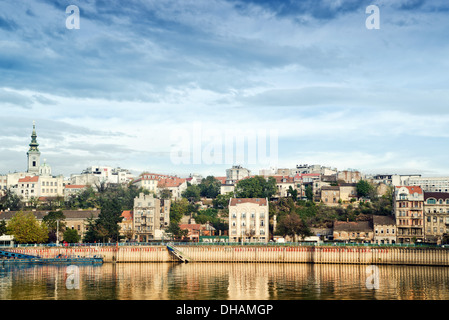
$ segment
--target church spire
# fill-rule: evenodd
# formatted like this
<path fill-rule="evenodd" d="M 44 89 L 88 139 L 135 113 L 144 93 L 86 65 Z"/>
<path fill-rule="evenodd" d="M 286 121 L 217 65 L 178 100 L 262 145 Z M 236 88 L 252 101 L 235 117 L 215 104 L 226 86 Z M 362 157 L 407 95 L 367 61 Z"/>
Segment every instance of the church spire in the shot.
<path fill-rule="evenodd" d="M 35 121 L 33 121 L 33 129 L 31 137 L 31 143 L 29 144 L 30 148 L 29 151 L 39 151 L 38 146 L 40 145 L 37 142 L 37 136 L 35 126 Z"/>

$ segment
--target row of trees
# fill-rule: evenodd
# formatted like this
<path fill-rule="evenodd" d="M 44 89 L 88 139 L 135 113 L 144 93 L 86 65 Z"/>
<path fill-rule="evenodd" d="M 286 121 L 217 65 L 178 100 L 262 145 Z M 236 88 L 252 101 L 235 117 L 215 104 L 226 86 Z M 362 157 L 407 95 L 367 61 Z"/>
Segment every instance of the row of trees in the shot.
<path fill-rule="evenodd" d="M 26 213 L 19 211 L 6 225 L 5 221 L 0 221 L 0 234 L 9 234 L 14 236 L 14 241 L 17 243 L 40 243 L 55 242 L 58 240 L 73 243 L 79 242 L 80 238 L 77 231 L 73 229 L 66 229 L 65 218 L 62 211 L 53 211 L 48 213 L 43 219 L 42 223 L 39 223 L 33 213 L 30 212 Z M 59 239 L 57 237 L 59 233 Z"/>

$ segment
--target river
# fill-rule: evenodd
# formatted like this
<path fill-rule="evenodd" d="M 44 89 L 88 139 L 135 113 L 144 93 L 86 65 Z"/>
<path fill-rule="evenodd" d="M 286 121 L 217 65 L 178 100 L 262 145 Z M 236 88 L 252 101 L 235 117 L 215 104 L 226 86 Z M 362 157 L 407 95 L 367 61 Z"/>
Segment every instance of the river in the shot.
<path fill-rule="evenodd" d="M 0 300 L 193 300 L 375 300 L 449 300 L 449 267 L 402 266 L 380 265 L 374 268 L 362 265 L 312 264 L 240 263 L 195 263 L 183 264 L 161 263 L 108 263 L 101 265 L 58 266 L 52 265 L 16 266 L 0 267 Z"/>

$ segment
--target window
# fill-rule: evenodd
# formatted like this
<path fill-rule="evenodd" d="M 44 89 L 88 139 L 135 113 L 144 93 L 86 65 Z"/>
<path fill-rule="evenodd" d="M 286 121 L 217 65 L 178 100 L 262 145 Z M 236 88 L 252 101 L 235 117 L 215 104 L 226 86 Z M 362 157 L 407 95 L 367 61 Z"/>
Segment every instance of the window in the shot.
<path fill-rule="evenodd" d="M 428 204 L 436 204 L 436 200 L 432 198 L 429 198 L 427 201 Z"/>

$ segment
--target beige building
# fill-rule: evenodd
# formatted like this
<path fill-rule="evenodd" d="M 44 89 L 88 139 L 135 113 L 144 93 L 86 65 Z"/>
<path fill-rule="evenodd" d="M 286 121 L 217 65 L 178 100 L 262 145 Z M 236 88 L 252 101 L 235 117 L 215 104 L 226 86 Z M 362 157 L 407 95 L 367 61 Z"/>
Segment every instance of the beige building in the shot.
<path fill-rule="evenodd" d="M 424 225 L 425 239 L 426 241 L 441 244 L 444 236 L 449 235 L 449 193 L 445 192 L 424 192 L 424 210 L 425 220 Z"/>
<path fill-rule="evenodd" d="M 287 197 L 290 186 L 293 190 L 298 189 L 297 187 L 298 183 L 295 182 L 294 177 L 286 176 L 274 176 L 272 177 L 276 180 L 277 194 L 280 197 Z M 298 194 L 299 196 L 299 192 L 298 190 Z"/>
<path fill-rule="evenodd" d="M 160 240 L 164 239 L 165 230 L 168 228 L 170 221 L 170 200 L 166 200 L 155 198 L 151 192 L 148 196 L 142 193 L 134 199 L 133 220 L 134 239 L 140 242 L 146 242 L 152 240 Z"/>
<path fill-rule="evenodd" d="M 394 217 L 390 216 L 386 216 L 374 215 L 373 217 L 374 239 L 374 243 L 379 244 L 396 244 L 396 228 L 395 221 Z"/>
<path fill-rule="evenodd" d="M 356 184 L 354 183 L 341 183 L 339 186 L 340 194 L 340 199 L 344 202 L 348 202 L 352 200 L 350 199 L 357 199 L 357 191 Z"/>
<path fill-rule="evenodd" d="M 356 183 L 362 179 L 362 176 L 360 172 L 355 170 L 346 170 L 342 171 L 339 171 L 337 174 L 337 180 L 341 180 L 345 182 L 346 183 Z"/>
<path fill-rule="evenodd" d="M 396 186 L 395 188 L 393 208 L 396 222 L 397 232 L 397 243 L 412 243 L 424 241 L 424 213 L 423 209 L 424 205 L 424 194 L 421 188 L 417 186 Z"/>
<path fill-rule="evenodd" d="M 335 221 L 333 228 L 333 241 L 352 242 L 357 242 L 372 243 L 374 239 L 373 225 L 371 221 L 359 221 L 353 222 L 339 221 Z"/>
<path fill-rule="evenodd" d="M 229 204 L 229 242 L 259 242 L 266 243 L 269 239 L 269 203 L 267 198 L 231 198 Z"/>
<path fill-rule="evenodd" d="M 325 204 L 338 204 L 340 199 L 340 187 L 338 186 L 325 186 L 321 187 L 321 201 Z"/>

